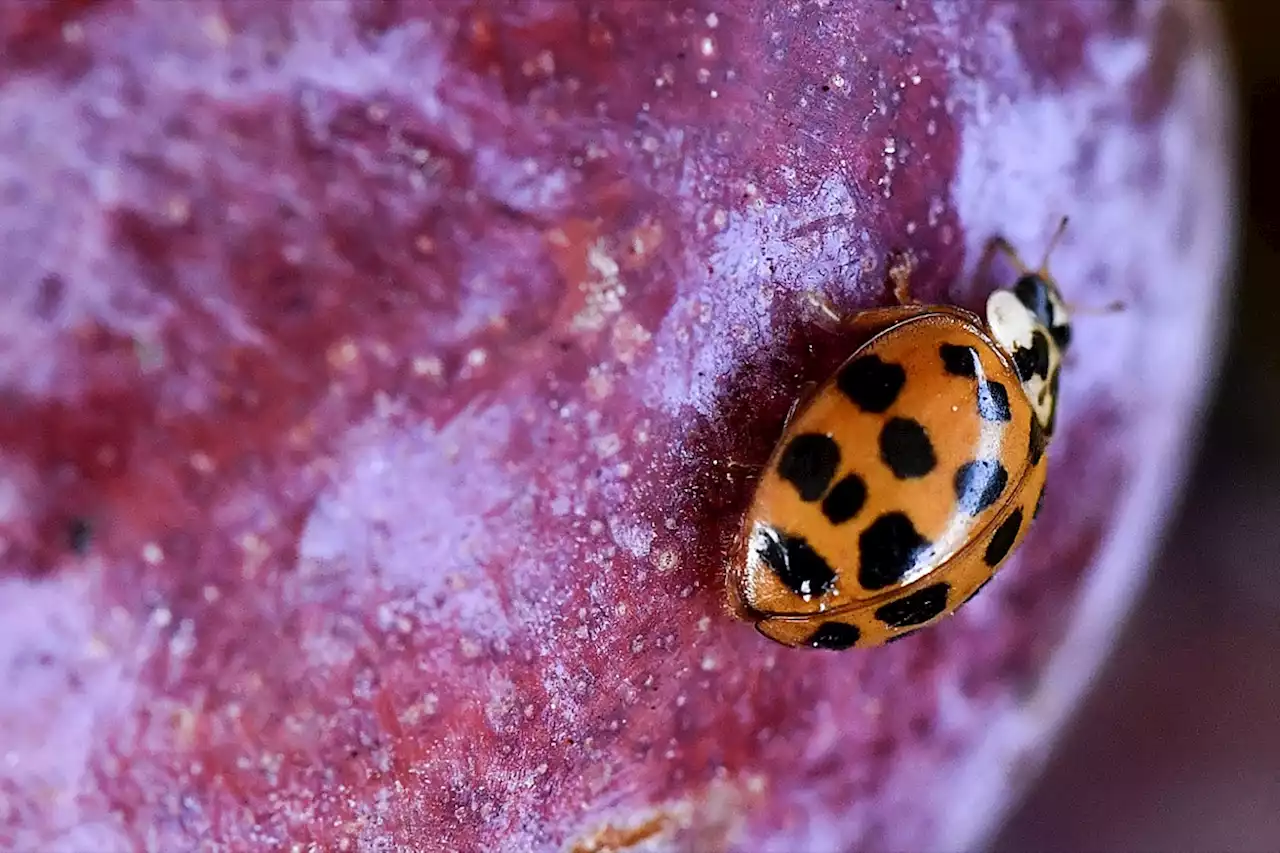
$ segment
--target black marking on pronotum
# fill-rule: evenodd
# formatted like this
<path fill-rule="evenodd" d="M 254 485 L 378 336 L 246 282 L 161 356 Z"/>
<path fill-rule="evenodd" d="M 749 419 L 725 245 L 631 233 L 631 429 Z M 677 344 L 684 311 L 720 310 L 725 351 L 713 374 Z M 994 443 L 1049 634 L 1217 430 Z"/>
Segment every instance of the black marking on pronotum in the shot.
<path fill-rule="evenodd" d="M 1071 325 L 1063 324 L 1050 327 L 1050 333 L 1060 350 L 1065 351 L 1070 345 L 1072 334 Z"/>
<path fill-rule="evenodd" d="M 830 589 L 837 575 L 824 558 L 813 549 L 803 537 L 789 535 L 769 528 L 764 528 L 757 531 L 759 555 L 785 585 L 798 595 L 807 596 L 822 595 Z"/>
<path fill-rule="evenodd" d="M 899 364 L 884 361 L 874 354 L 867 354 L 854 359 L 842 368 L 837 377 L 837 386 L 844 395 L 862 410 L 869 413 L 882 413 L 888 410 L 896 400 L 906 381 L 906 370 Z"/>
<path fill-rule="evenodd" d="M 867 590 L 878 590 L 901 582 L 905 575 L 912 569 L 919 554 L 930 544 L 915 528 L 909 516 L 899 511 L 891 511 L 880 516 L 861 533 L 859 539 L 859 584 Z"/>
<path fill-rule="evenodd" d="M 807 644 L 815 648 L 831 650 L 843 650 L 853 647 L 860 640 L 861 633 L 857 627 L 849 624 L 836 622 L 825 622 L 807 639 Z"/>
<path fill-rule="evenodd" d="M 784 450 L 777 465 L 778 476 L 794 485 L 802 501 L 811 502 L 820 499 L 826 491 L 838 468 L 841 454 L 837 442 L 829 436 L 816 433 L 804 433 L 793 438 Z"/>
<path fill-rule="evenodd" d="M 923 588 L 903 597 L 885 604 L 875 611 L 876 618 L 889 627 L 894 628 L 910 627 L 924 624 L 943 613 L 946 609 L 950 585 L 944 581 Z"/>
<path fill-rule="evenodd" d="M 1039 323 L 1047 328 L 1054 325 L 1053 307 L 1048 283 L 1043 277 L 1033 273 L 1029 273 L 1021 276 L 1014 284 L 1013 291 L 1018 300 L 1034 315 Z"/>
<path fill-rule="evenodd" d="M 1019 378 L 1024 382 L 1035 376 L 1046 378 L 1049 370 L 1050 360 L 1050 351 L 1048 341 L 1044 333 L 1037 329 L 1032 334 L 1032 342 L 1030 346 L 1016 348 L 1013 353 L 1013 357 Z"/>

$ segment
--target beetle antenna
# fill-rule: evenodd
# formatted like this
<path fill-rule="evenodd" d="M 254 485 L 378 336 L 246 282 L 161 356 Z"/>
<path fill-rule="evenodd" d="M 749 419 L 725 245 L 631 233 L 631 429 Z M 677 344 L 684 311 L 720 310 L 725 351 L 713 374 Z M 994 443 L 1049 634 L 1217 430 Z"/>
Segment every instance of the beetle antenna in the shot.
<path fill-rule="evenodd" d="M 1127 304 L 1120 299 L 1104 305 L 1080 304 L 1071 303 L 1066 306 L 1073 316 L 1101 316 L 1124 312 L 1129 309 Z"/>
<path fill-rule="evenodd" d="M 1047 268 L 1049 259 L 1054 250 L 1058 247 L 1067 227 L 1069 219 L 1065 214 L 1061 219 L 1046 248 L 1038 271 L 1042 276 L 1047 275 Z"/>

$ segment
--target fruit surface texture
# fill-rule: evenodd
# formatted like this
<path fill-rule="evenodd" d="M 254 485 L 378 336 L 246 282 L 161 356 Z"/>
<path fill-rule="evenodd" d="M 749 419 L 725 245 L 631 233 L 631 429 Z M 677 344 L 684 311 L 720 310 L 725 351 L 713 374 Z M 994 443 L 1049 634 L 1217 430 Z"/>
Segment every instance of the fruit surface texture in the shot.
<path fill-rule="evenodd" d="M 249 850 L 733 851 L 967 849 L 985 836 L 1024 782 L 1111 644 L 1179 488 L 1217 362 L 1232 246 L 1232 104 L 1212 5 L 1176 2 L 571 2 L 44 2 L 0 7 L 0 847 L 22 851 Z M 1035 259 L 1064 214 L 1071 222 L 1051 264 L 1071 306 L 1126 305 L 1122 312 L 1075 313 L 1041 515 L 984 593 L 944 623 L 888 647 L 828 655 L 775 645 L 726 610 L 725 572 L 744 513 L 793 402 L 851 356 L 851 340 L 823 323 L 815 298 L 846 315 L 892 303 L 885 282 L 896 252 L 912 252 L 914 297 L 976 312 L 1012 272 L 976 269 L 984 244 L 999 233 Z"/>

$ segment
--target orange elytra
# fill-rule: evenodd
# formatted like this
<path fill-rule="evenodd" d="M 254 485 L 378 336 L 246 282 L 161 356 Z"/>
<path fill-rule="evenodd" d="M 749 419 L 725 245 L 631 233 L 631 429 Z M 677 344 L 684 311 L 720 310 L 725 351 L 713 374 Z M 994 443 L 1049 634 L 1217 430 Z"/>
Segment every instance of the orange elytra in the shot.
<path fill-rule="evenodd" d="M 1046 449 L 1054 432 L 1062 358 L 1072 335 L 1067 307 L 1047 270 L 1048 250 L 1038 270 L 1030 270 L 1003 238 L 994 238 L 987 249 L 1008 254 L 1020 272 L 1012 287 L 994 291 L 987 300 L 985 319 L 957 306 L 917 304 L 907 294 L 907 268 L 893 271 L 899 305 L 860 312 L 847 325 L 865 340 L 826 382 L 795 407 L 756 487 L 726 581 L 731 608 L 765 635 L 784 645 L 836 649 L 876 646 L 907 635 L 950 614 L 974 596 L 1018 547 L 1040 508 L 1047 470 Z M 1050 245 L 1051 252 L 1067 222 L 1064 218 Z"/>

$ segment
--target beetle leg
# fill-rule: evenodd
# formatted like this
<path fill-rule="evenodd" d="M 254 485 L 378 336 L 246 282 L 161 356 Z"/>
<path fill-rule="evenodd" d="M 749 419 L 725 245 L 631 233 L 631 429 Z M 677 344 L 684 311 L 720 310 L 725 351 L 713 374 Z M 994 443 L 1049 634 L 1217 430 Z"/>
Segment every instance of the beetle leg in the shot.
<path fill-rule="evenodd" d="M 979 261 L 978 269 L 983 269 L 989 264 L 993 256 L 997 253 L 1004 255 L 1021 276 L 1027 274 L 1030 270 L 1022 259 L 1018 251 L 1003 236 L 995 236 L 989 240 Z"/>

